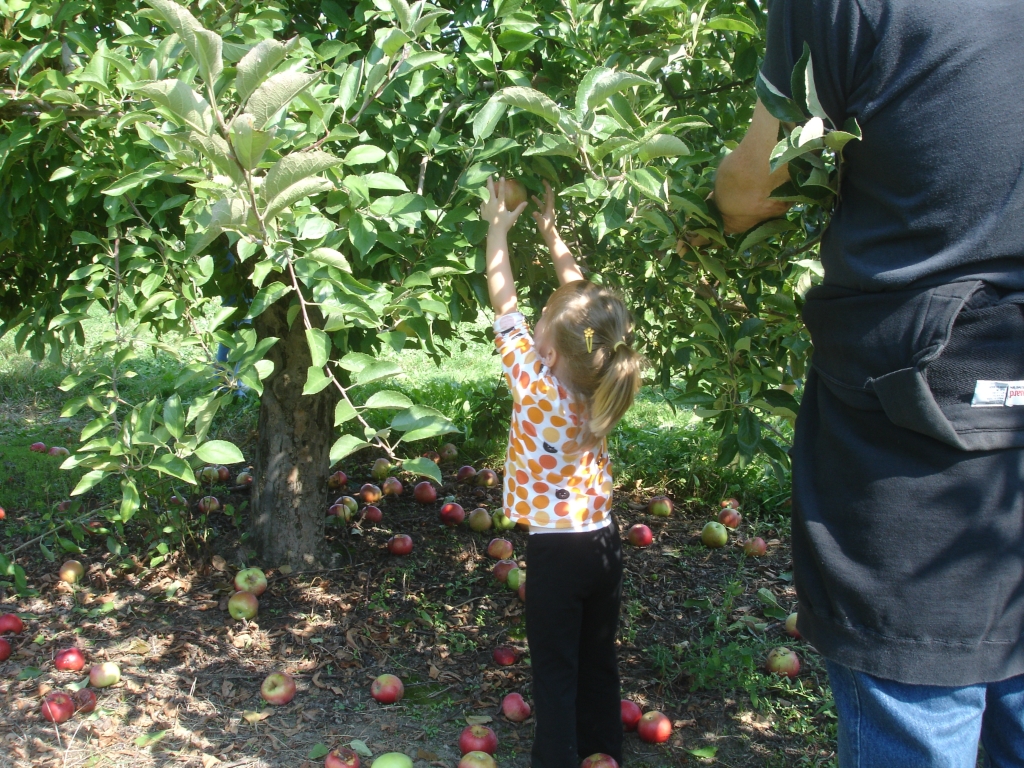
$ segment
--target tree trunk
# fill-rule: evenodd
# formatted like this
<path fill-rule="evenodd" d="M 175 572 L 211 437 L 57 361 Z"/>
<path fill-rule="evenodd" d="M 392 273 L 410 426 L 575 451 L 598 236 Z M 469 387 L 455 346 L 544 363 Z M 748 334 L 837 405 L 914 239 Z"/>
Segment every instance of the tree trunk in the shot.
<path fill-rule="evenodd" d="M 314 567 L 323 562 L 324 523 L 327 506 L 327 480 L 330 466 L 329 453 L 332 442 L 333 410 L 338 397 L 332 386 L 315 395 L 302 395 L 311 358 L 301 317 L 296 318 L 289 329 L 287 322 L 288 301 L 279 301 L 255 319 L 254 326 L 260 339 L 272 336 L 279 338 L 266 357 L 274 363 L 274 372 L 264 382 L 264 391 L 260 401 L 251 516 L 251 543 L 257 550 L 264 566 L 271 567 L 287 564 L 298 570 Z"/>

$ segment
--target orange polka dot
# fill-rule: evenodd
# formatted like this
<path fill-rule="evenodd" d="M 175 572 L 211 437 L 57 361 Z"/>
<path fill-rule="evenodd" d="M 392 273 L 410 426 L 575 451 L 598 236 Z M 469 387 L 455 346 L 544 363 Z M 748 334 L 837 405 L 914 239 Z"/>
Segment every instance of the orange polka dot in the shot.
<path fill-rule="evenodd" d="M 527 465 L 533 474 L 539 476 L 543 474 L 543 471 L 539 464 L 532 458 L 527 459 Z"/>
<path fill-rule="evenodd" d="M 551 489 L 546 483 L 540 482 L 535 482 L 533 485 L 533 489 L 536 493 L 541 494 L 547 493 Z"/>
<path fill-rule="evenodd" d="M 533 437 L 537 437 L 537 432 L 536 428 L 533 423 L 529 422 L 523 422 L 521 426 L 524 433 L 528 434 Z"/>
<path fill-rule="evenodd" d="M 534 506 L 538 509 L 545 509 L 549 506 L 550 500 L 546 495 L 542 495 L 534 497 L 533 502 Z"/>
<path fill-rule="evenodd" d="M 531 509 L 529 504 L 525 501 L 521 501 L 516 504 L 514 508 L 516 512 L 525 517 L 529 515 Z"/>
<path fill-rule="evenodd" d="M 503 365 L 508 366 L 512 366 L 515 362 L 515 358 L 514 354 L 510 353 L 502 358 Z M 518 364 L 515 364 L 515 367 L 518 368 Z"/>
<path fill-rule="evenodd" d="M 544 469 L 553 470 L 558 465 L 558 461 L 552 454 L 544 454 L 539 459 L 539 463 Z"/>
<path fill-rule="evenodd" d="M 529 493 L 528 489 L 524 486 L 518 486 L 515 490 L 516 496 L 523 500 L 527 500 L 529 497 Z"/>
<path fill-rule="evenodd" d="M 538 511 L 534 516 L 534 520 L 538 526 L 544 527 L 549 524 L 551 519 L 550 515 L 546 512 L 542 511 Z"/>
<path fill-rule="evenodd" d="M 556 415 L 551 415 L 549 420 L 552 425 L 557 428 L 561 428 L 567 426 L 568 422 L 560 416 Z"/>
<path fill-rule="evenodd" d="M 526 413 L 527 418 L 534 424 L 537 425 L 543 423 L 544 419 L 543 413 L 539 407 L 529 407 Z"/>
<path fill-rule="evenodd" d="M 569 439 L 563 446 L 563 452 L 567 455 L 574 455 L 578 453 L 579 447 L 575 440 Z"/>
<path fill-rule="evenodd" d="M 547 482 L 553 485 L 560 485 L 563 479 L 561 475 L 555 472 L 551 472 L 546 476 Z"/>
<path fill-rule="evenodd" d="M 529 478 L 528 474 L 524 471 L 520 469 L 515 472 L 515 478 L 519 484 L 525 485 L 529 483 Z"/>
<path fill-rule="evenodd" d="M 538 404 L 541 410 L 549 413 L 553 411 L 553 406 L 549 400 L 541 400 Z"/>
<path fill-rule="evenodd" d="M 569 478 L 573 476 L 575 471 L 575 467 L 571 465 L 567 465 L 562 468 L 561 472 L 562 478 Z"/>
<path fill-rule="evenodd" d="M 600 509 L 604 507 L 607 498 L 601 496 L 597 496 L 594 501 L 595 509 Z"/>
<path fill-rule="evenodd" d="M 604 514 L 600 511 L 596 511 L 590 520 L 595 523 L 600 522 L 604 519 Z"/>
<path fill-rule="evenodd" d="M 563 519 L 556 520 L 555 527 L 557 529 L 568 529 L 572 527 L 571 522 L 567 519 Z"/>
<path fill-rule="evenodd" d="M 570 440 L 574 440 L 578 433 L 578 428 L 574 426 L 571 426 L 566 429 L 566 435 Z"/>
<path fill-rule="evenodd" d="M 537 452 L 537 445 L 536 441 L 527 436 L 524 435 L 522 439 L 523 443 L 528 449 L 531 452 Z"/>
<path fill-rule="evenodd" d="M 527 393 L 522 399 L 522 403 L 525 405 L 533 405 L 536 403 L 536 399 Z"/>
<path fill-rule="evenodd" d="M 529 384 L 530 378 L 527 372 L 523 371 L 518 378 L 521 386 L 525 388 Z"/>
<path fill-rule="evenodd" d="M 517 486 L 516 482 L 513 478 L 509 477 L 507 479 L 507 485 L 509 490 L 514 490 Z"/>
<path fill-rule="evenodd" d="M 563 516 L 567 515 L 570 511 L 570 507 L 569 503 L 565 501 L 562 501 L 555 504 L 554 509 L 555 514 L 559 516 Z"/>
<path fill-rule="evenodd" d="M 506 507 L 511 508 L 515 502 L 515 496 L 511 492 L 506 495 Z"/>
<path fill-rule="evenodd" d="M 550 426 L 544 428 L 541 433 L 545 441 L 554 444 L 558 443 L 561 438 L 561 433 L 556 429 Z"/>

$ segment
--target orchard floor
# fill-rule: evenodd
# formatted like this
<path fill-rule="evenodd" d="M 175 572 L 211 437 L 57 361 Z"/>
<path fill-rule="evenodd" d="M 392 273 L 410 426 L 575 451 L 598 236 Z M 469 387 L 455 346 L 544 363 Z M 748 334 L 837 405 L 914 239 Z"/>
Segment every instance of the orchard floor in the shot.
<path fill-rule="evenodd" d="M 31 547 L 20 561 L 37 596 L 3 595 L 0 610 L 24 616 L 27 630 L 15 640 L 12 658 L 0 666 L 0 766 L 320 766 L 324 749 L 361 740 L 373 754 L 400 750 L 415 759 L 417 768 L 458 765 L 457 740 L 469 717 L 486 719 L 499 736 L 498 766 L 527 768 L 534 721 L 516 725 L 502 717 L 499 704 L 506 692 L 519 691 L 530 702 L 530 665 L 519 598 L 492 577 L 485 549 L 491 535 L 439 525 L 436 505 L 413 503 L 407 482 L 405 497 L 383 502 L 384 521 L 356 536 L 340 526 L 328 534 L 344 565 L 332 571 L 285 574 L 266 564 L 270 584 L 255 622 L 234 622 L 225 609 L 232 575 L 246 560 L 237 528 L 222 515 L 207 543 L 153 568 L 118 569 L 103 536 L 95 536 L 82 559 L 89 573 L 75 589 L 56 579 L 56 567 Z M 620 636 L 622 695 L 670 717 L 675 725 L 669 743 L 652 746 L 626 735 L 626 764 L 639 768 L 681 765 L 765 766 L 832 765 L 834 717 L 822 664 L 811 648 L 784 635 L 781 619 L 794 603 L 787 541 L 763 525 L 756 532 L 770 541 L 767 557 L 747 560 L 736 546 L 710 551 L 699 544 L 699 532 L 712 510 L 681 504 L 669 520 L 650 518 L 641 502 L 620 491 L 616 513 L 621 531 L 640 521 L 653 528 L 656 542 L 646 550 L 624 545 L 626 575 Z M 124 672 L 121 684 L 99 691 L 98 711 L 55 727 L 39 717 L 40 686 L 63 687 L 84 675 L 53 670 L 55 651 L 75 643 L 86 651 L 88 662 L 115 661 Z M 290 705 L 264 705 L 258 688 L 266 673 L 285 668 L 298 679 L 298 693 Z M 804 666 L 794 682 L 762 673 L 766 650 L 783 643 L 797 648 Z M 386 671 L 404 679 L 407 693 L 398 705 L 380 706 L 369 695 L 370 681 Z M 449 484 L 443 492 L 455 494 L 466 509 L 498 506 L 498 493 Z M 415 551 L 403 558 L 389 556 L 383 543 L 397 531 L 413 536 Z M 520 653 L 516 665 L 498 668 L 490 655 L 496 645 L 510 645 Z M 525 552 L 526 534 L 509 532 L 519 558 Z M 226 500 L 244 510 L 247 494 L 237 491 Z M 363 481 L 350 471 L 350 487 Z"/>

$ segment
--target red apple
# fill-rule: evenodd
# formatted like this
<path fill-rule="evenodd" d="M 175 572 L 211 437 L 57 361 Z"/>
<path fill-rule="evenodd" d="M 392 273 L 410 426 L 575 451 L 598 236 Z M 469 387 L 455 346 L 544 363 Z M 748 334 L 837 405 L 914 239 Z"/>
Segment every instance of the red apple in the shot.
<path fill-rule="evenodd" d="M 787 618 L 785 622 L 785 632 L 795 639 L 801 639 L 802 636 L 797 628 L 798 614 L 797 612 L 792 612 Z"/>
<path fill-rule="evenodd" d="M 458 457 L 458 449 L 453 443 L 447 443 L 441 447 L 439 453 L 442 461 L 451 461 Z"/>
<path fill-rule="evenodd" d="M 765 542 L 761 537 L 757 537 L 746 540 L 743 545 L 743 551 L 746 556 L 751 557 L 760 557 L 765 555 L 767 551 L 767 547 Z"/>
<path fill-rule="evenodd" d="M 410 536 L 403 534 L 397 534 L 389 539 L 387 543 L 387 548 L 392 555 L 403 556 L 410 554 L 413 547 L 413 541 Z"/>
<path fill-rule="evenodd" d="M 494 559 L 507 560 L 511 558 L 513 554 L 513 546 L 511 542 L 502 538 L 496 538 L 491 540 L 488 546 L 487 551 L 488 556 Z"/>
<path fill-rule="evenodd" d="M 526 581 L 524 577 L 520 582 L 518 589 L 518 596 L 521 602 L 526 603 Z"/>
<path fill-rule="evenodd" d="M 29 450 L 33 452 L 44 453 L 47 451 L 47 447 L 44 443 L 40 442 L 35 442 L 29 446 Z"/>
<path fill-rule="evenodd" d="M 75 584 L 81 579 L 84 574 L 84 567 L 78 560 L 69 560 L 62 565 L 59 571 L 59 578 L 63 581 L 70 584 Z"/>
<path fill-rule="evenodd" d="M 728 508 L 739 509 L 740 505 L 739 501 L 735 498 L 730 497 L 730 498 L 722 500 L 719 505 L 723 508 Z"/>
<path fill-rule="evenodd" d="M 476 475 L 476 485 L 483 487 L 494 487 L 498 485 L 498 477 L 496 472 L 490 469 L 482 469 Z"/>
<path fill-rule="evenodd" d="M 435 502 L 437 498 L 437 492 L 431 482 L 427 481 L 422 481 L 414 487 L 413 495 L 416 501 L 422 504 L 427 504 Z"/>
<path fill-rule="evenodd" d="M 249 470 L 244 470 L 236 475 L 236 486 L 251 486 L 254 479 L 253 474 Z"/>
<path fill-rule="evenodd" d="M 262 595 L 266 590 L 268 585 L 266 577 L 261 569 L 253 567 L 244 569 L 238 572 L 234 579 L 234 586 L 237 591 L 247 591 L 258 597 Z"/>
<path fill-rule="evenodd" d="M 613 757 L 603 753 L 596 753 L 589 756 L 581 763 L 580 768 L 619 768 L 619 765 Z"/>
<path fill-rule="evenodd" d="M 351 496 L 342 496 L 335 500 L 334 505 L 339 505 L 343 507 L 345 511 L 345 514 L 337 513 L 347 521 L 352 519 L 356 514 L 359 508 L 359 505 L 356 499 Z"/>
<path fill-rule="evenodd" d="M 428 451 L 424 453 L 423 452 L 422 457 L 428 459 L 432 461 L 436 464 L 439 464 L 441 459 L 439 454 L 435 451 Z"/>
<path fill-rule="evenodd" d="M 225 483 L 229 481 L 231 475 L 230 471 L 227 467 L 222 465 L 218 465 L 216 469 L 218 473 L 218 479 L 221 483 Z"/>
<path fill-rule="evenodd" d="M 71 696 L 63 692 L 55 691 L 47 694 L 41 705 L 41 713 L 43 718 L 50 722 L 59 724 L 66 721 L 72 717 L 75 711 L 75 704 Z"/>
<path fill-rule="evenodd" d="M 504 182 L 503 195 L 506 211 L 513 211 L 523 203 L 527 201 L 527 191 L 524 185 L 517 180 L 506 178 Z M 501 189 L 500 181 L 496 188 Z"/>
<path fill-rule="evenodd" d="M 671 734 L 672 728 L 671 722 L 667 716 L 657 711 L 651 711 L 642 716 L 637 726 L 638 734 L 642 741 L 649 743 L 662 743 L 668 740 Z"/>
<path fill-rule="evenodd" d="M 10 644 L 6 639 L 0 638 L 0 662 L 6 661 L 10 657 L 12 652 L 12 648 Z"/>
<path fill-rule="evenodd" d="M 327 511 L 327 518 L 338 517 L 345 521 L 347 521 L 349 513 L 346 507 L 340 504 L 332 504 Z"/>
<path fill-rule="evenodd" d="M 212 484 L 219 481 L 219 473 L 216 466 L 208 465 L 203 468 L 200 473 L 200 481 L 206 484 Z"/>
<path fill-rule="evenodd" d="M 4 634 L 8 633 L 19 634 L 24 630 L 24 625 L 21 619 L 15 614 L 9 613 L 0 616 L 0 634 Z"/>
<path fill-rule="evenodd" d="M 498 742 L 495 733 L 488 727 L 481 725 L 470 725 L 465 728 L 459 738 L 459 747 L 462 755 L 475 751 L 484 752 L 491 755 L 497 750 Z"/>
<path fill-rule="evenodd" d="M 54 658 L 54 665 L 57 670 L 66 671 L 81 671 L 85 665 L 85 659 L 80 649 L 73 647 L 59 651 Z"/>
<path fill-rule="evenodd" d="M 5 519 L 6 515 L 4 508 L 0 507 L 0 521 L 4 520 Z"/>
<path fill-rule="evenodd" d="M 447 503 L 440 509 L 440 518 L 441 522 L 448 526 L 455 526 L 460 524 L 465 520 L 465 515 L 463 507 L 456 503 Z"/>
<path fill-rule="evenodd" d="M 228 611 L 232 618 L 236 620 L 249 620 L 257 617 L 259 604 L 256 596 L 250 592 L 244 591 L 240 591 L 233 594 L 228 601 Z"/>
<path fill-rule="evenodd" d="M 799 658 L 795 652 L 785 647 L 778 647 L 769 652 L 766 663 L 767 670 L 772 673 L 786 676 L 792 679 L 798 675 L 800 667 L 800 663 Z"/>
<path fill-rule="evenodd" d="M 360 759 L 359 754 L 349 747 L 341 747 L 331 751 L 326 757 L 324 764 L 324 768 L 359 768 L 360 764 Z"/>
<path fill-rule="evenodd" d="M 506 646 L 500 646 L 495 648 L 492 654 L 492 657 L 497 664 L 501 666 L 508 666 L 516 663 L 516 653 L 514 649 Z"/>
<path fill-rule="evenodd" d="M 104 688 L 114 685 L 120 681 L 121 677 L 121 673 L 118 664 L 111 662 L 103 662 L 105 663 L 93 665 L 90 671 L 90 685 L 96 688 Z"/>
<path fill-rule="evenodd" d="M 71 451 L 64 447 L 54 446 L 49 448 L 48 453 L 51 456 L 60 457 L 69 456 Z"/>
<path fill-rule="evenodd" d="M 497 764 L 493 757 L 485 752 L 481 751 L 471 751 L 462 756 L 457 768 L 497 768 Z"/>
<path fill-rule="evenodd" d="M 728 541 L 728 533 L 726 528 L 720 523 L 713 521 L 707 523 L 702 530 L 701 535 L 701 540 L 708 548 L 719 548 L 724 546 Z"/>
<path fill-rule="evenodd" d="M 643 713 L 640 707 L 630 700 L 621 700 L 620 705 L 622 722 L 624 731 L 631 732 L 636 730 Z"/>
<path fill-rule="evenodd" d="M 331 490 L 337 490 L 346 486 L 348 481 L 347 475 L 343 471 L 339 470 L 330 475 L 328 479 L 328 488 Z"/>
<path fill-rule="evenodd" d="M 476 532 L 483 532 L 489 530 L 493 524 L 490 514 L 485 508 L 476 508 L 469 514 L 468 522 L 470 529 Z"/>
<path fill-rule="evenodd" d="M 459 469 L 456 475 L 456 480 L 459 482 L 467 482 L 472 479 L 478 474 L 475 468 L 469 465 L 465 465 Z"/>
<path fill-rule="evenodd" d="M 382 494 L 381 490 L 378 486 L 371 484 L 364 484 L 361 488 L 359 494 L 361 499 L 364 504 L 375 504 L 382 498 Z"/>
<path fill-rule="evenodd" d="M 375 460 L 370 473 L 373 478 L 380 481 L 386 478 L 391 469 L 391 464 L 389 460 L 383 457 Z"/>
<path fill-rule="evenodd" d="M 64 500 L 58 504 L 57 509 L 58 512 L 63 512 L 68 511 L 71 507 L 73 503 L 71 500 Z"/>
<path fill-rule="evenodd" d="M 382 512 L 378 507 L 372 505 L 364 508 L 362 512 L 363 519 L 372 524 L 379 524 L 382 520 L 383 517 Z"/>
<path fill-rule="evenodd" d="M 397 676 L 390 674 L 384 674 L 377 677 L 371 685 L 371 696 L 377 701 L 384 704 L 391 704 L 401 700 L 404 694 L 404 686 L 401 680 Z"/>
<path fill-rule="evenodd" d="M 169 498 L 168 505 L 176 507 L 187 507 L 188 503 L 184 497 L 174 494 Z"/>
<path fill-rule="evenodd" d="M 525 721 L 531 714 L 531 709 L 529 705 L 519 693 L 510 693 L 503 698 L 501 705 L 502 711 L 507 719 L 517 723 Z"/>
<path fill-rule="evenodd" d="M 514 569 L 518 569 L 515 562 L 510 560 L 501 560 L 493 566 L 492 572 L 497 580 L 503 583 L 507 582 L 509 572 Z"/>
<path fill-rule="evenodd" d="M 667 517 L 671 515 L 673 508 L 672 500 L 665 496 L 655 496 L 650 501 L 648 507 L 649 513 L 655 516 L 662 517 Z"/>
<path fill-rule="evenodd" d="M 628 540 L 635 546 L 643 548 L 649 546 L 653 540 L 653 535 L 651 530 L 648 526 L 641 524 L 635 524 L 629 529 L 628 536 Z"/>
<path fill-rule="evenodd" d="M 736 529 L 740 525 L 742 518 L 741 514 L 735 509 L 731 507 L 725 507 L 719 512 L 718 519 L 721 524 L 730 529 Z"/>
<path fill-rule="evenodd" d="M 205 496 L 198 501 L 198 510 L 202 513 L 206 514 L 207 513 L 214 512 L 220 509 L 220 502 L 215 496 Z"/>
<path fill-rule="evenodd" d="M 282 705 L 287 704 L 294 698 L 296 691 L 296 685 L 292 676 L 285 672 L 277 672 L 267 676 L 261 686 L 260 692 L 263 699 L 272 705 Z"/>
<path fill-rule="evenodd" d="M 382 488 L 384 496 L 401 496 L 404 491 L 403 485 L 396 477 L 388 477 L 384 480 Z"/>
<path fill-rule="evenodd" d="M 88 714 L 95 710 L 97 703 L 96 694 L 88 688 L 84 688 L 71 694 L 73 700 L 75 705 L 76 713 Z"/>

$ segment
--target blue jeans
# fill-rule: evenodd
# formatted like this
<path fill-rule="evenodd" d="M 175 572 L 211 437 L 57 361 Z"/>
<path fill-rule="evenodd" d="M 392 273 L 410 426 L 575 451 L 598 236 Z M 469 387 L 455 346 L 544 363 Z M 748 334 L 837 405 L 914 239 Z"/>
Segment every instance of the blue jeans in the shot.
<path fill-rule="evenodd" d="M 993 768 L 1024 768 L 1024 675 L 994 683 L 957 687 L 947 687 L 905 684 L 875 677 L 828 660 L 827 666 L 838 717 L 838 751 L 840 768 L 976 768 L 979 738 L 986 755 L 986 766 Z"/>

